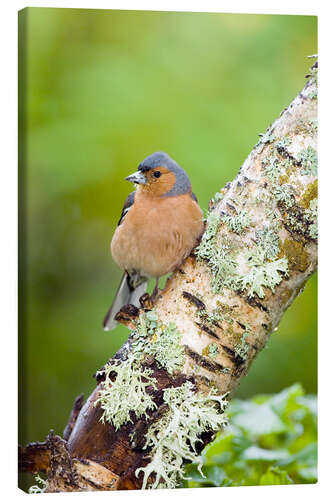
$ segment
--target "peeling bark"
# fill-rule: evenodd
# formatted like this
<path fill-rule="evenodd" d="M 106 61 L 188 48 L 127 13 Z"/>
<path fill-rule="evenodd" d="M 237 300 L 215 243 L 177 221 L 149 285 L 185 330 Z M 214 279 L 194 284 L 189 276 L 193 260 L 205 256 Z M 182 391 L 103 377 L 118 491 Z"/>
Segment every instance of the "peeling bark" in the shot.
<path fill-rule="evenodd" d="M 146 357 L 144 365 L 150 368 L 158 386 L 150 392 L 157 409 L 147 411 L 148 419 L 135 417 L 116 431 L 110 423 L 101 423 L 102 409 L 95 403 L 103 384 L 103 377 L 97 377 L 97 387 L 83 406 L 77 400 L 64 434 L 65 440 L 50 434 L 45 443 L 33 443 L 20 450 L 20 469 L 32 472 L 43 471 L 48 474 L 48 491 L 73 491 L 101 489 L 136 489 L 141 487 L 143 475 L 135 476 L 135 471 L 150 462 L 149 453 L 143 449 L 148 428 L 168 410 L 162 396 L 164 388 L 181 386 L 186 380 L 191 380 L 197 390 L 207 394 L 213 385 L 220 394 L 232 393 L 248 370 L 254 358 L 266 344 L 270 334 L 278 324 L 285 311 L 301 291 L 317 266 L 317 248 L 314 223 L 310 209 L 311 203 L 316 197 L 316 126 L 317 110 L 315 64 L 307 85 L 269 128 L 247 158 L 234 181 L 222 189 L 217 199 L 210 202 L 210 213 L 219 220 L 214 239 L 215 249 L 226 248 L 231 252 L 238 273 L 228 284 L 224 281 L 218 290 L 211 262 L 195 250 L 171 277 L 153 305 L 148 295 L 141 298 L 142 309 L 125 306 L 118 314 L 117 319 L 132 329 L 143 310 L 154 308 L 159 319 L 166 325 L 173 321 L 181 335 L 180 342 L 184 349 L 185 362 L 181 371 L 171 375 L 151 357 Z M 279 260 L 288 264 L 288 271 L 277 269 L 272 287 L 254 285 L 251 293 L 251 273 L 264 272 L 267 266 Z M 131 337 L 114 358 L 121 360 L 133 341 Z M 261 263 L 253 263 L 257 254 L 249 255 L 250 251 L 265 254 Z M 206 432 L 202 445 L 213 439 L 214 433 Z"/>

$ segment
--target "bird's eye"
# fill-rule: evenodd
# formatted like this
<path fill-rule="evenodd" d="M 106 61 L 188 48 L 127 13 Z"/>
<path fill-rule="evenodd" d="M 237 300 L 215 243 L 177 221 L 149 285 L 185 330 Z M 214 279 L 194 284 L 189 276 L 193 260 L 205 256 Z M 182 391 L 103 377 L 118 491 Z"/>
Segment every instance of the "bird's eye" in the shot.
<path fill-rule="evenodd" d="M 153 174 L 155 178 L 159 178 L 161 176 L 161 172 L 159 171 L 155 171 Z"/>

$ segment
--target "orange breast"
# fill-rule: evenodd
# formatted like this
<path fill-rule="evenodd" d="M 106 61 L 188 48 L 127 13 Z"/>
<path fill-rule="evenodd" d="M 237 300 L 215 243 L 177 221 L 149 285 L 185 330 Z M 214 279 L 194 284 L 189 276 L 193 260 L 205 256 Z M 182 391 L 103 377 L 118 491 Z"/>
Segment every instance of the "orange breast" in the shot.
<path fill-rule="evenodd" d="M 153 199 L 145 196 L 139 196 L 137 192 L 135 202 L 125 217 L 121 225 L 117 227 L 111 242 L 111 252 L 116 263 L 124 270 L 136 270 L 147 276 L 159 277 L 176 269 L 189 254 L 203 230 L 202 210 L 189 194 L 173 197 Z"/>

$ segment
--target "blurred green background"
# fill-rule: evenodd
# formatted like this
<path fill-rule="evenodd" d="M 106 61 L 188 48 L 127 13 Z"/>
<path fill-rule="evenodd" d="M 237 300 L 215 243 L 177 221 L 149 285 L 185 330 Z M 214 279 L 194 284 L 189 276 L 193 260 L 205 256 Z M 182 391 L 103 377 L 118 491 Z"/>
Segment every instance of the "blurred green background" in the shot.
<path fill-rule="evenodd" d="M 148 155 L 157 150 L 165 150 L 187 170 L 202 208 L 206 209 L 210 197 L 227 182 L 233 179 L 258 137 L 289 103 L 303 86 L 310 63 L 307 56 L 317 52 L 317 18 L 305 16 L 214 14 L 36 8 L 29 8 L 19 13 L 20 81 L 20 307 L 19 441 L 22 445 L 33 440 L 43 440 L 51 428 L 61 435 L 75 397 L 83 391 L 87 397 L 96 385 L 92 375 L 127 339 L 128 331 L 121 326 L 111 333 L 104 332 L 101 325 L 121 276 L 110 255 L 109 244 L 125 198 L 132 188 L 124 179 Z M 237 397 L 246 398 L 258 393 L 272 393 L 299 381 L 308 393 L 317 390 L 317 277 L 312 277 L 302 294 L 287 312 L 265 350 L 261 353 L 237 391 Z"/>

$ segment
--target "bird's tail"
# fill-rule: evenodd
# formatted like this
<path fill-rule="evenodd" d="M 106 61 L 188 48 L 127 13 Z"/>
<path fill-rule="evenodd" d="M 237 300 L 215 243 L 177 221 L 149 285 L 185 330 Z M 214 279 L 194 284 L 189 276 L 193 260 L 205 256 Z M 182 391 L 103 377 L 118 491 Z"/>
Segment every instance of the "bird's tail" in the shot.
<path fill-rule="evenodd" d="M 140 280 L 136 279 L 135 281 L 125 272 L 123 276 L 118 289 L 114 300 L 104 319 L 103 324 L 104 330 L 108 331 L 113 329 L 117 326 L 117 322 L 114 318 L 117 313 L 121 308 L 123 306 L 127 304 L 132 304 L 140 308 L 139 298 L 145 293 L 147 288 L 148 280 L 145 278 L 140 277 Z"/>

